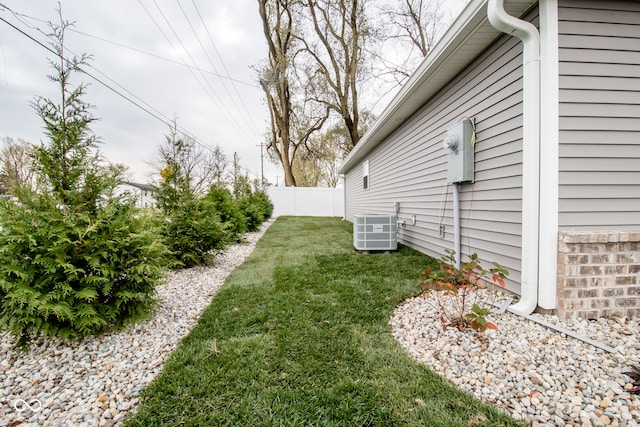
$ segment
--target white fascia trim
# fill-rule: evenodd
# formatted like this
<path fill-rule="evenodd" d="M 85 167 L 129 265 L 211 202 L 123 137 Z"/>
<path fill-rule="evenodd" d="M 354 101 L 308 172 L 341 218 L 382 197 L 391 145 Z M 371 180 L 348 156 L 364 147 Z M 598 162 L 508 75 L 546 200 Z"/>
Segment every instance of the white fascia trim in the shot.
<path fill-rule="evenodd" d="M 559 192 L 559 55 L 558 0 L 541 0 L 539 4 L 541 53 L 540 88 L 541 103 L 542 107 L 541 112 L 540 159 L 540 215 L 539 282 L 538 305 L 545 309 L 555 309 L 557 304 L 557 271 Z"/>

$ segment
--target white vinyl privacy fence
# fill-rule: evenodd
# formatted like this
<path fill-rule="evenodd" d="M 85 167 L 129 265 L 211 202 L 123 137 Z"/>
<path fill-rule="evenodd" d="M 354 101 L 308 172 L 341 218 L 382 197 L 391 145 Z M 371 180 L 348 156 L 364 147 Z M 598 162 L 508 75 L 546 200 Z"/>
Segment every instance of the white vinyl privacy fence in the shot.
<path fill-rule="evenodd" d="M 338 188 L 282 187 L 268 187 L 267 192 L 274 206 L 273 216 L 319 216 L 340 217 L 344 217 L 344 188 Z"/>

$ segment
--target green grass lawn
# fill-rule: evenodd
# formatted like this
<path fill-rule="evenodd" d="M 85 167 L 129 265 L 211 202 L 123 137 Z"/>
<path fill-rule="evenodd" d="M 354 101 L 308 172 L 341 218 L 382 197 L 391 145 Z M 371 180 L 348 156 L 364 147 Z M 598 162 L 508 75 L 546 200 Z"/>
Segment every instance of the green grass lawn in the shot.
<path fill-rule="evenodd" d="M 410 359 L 391 335 L 388 320 L 395 306 L 417 291 L 417 280 L 432 259 L 405 247 L 392 254 L 359 254 L 354 251 L 350 223 L 331 218 L 282 217 L 272 225 L 245 263 L 231 274 L 192 332 L 184 339 L 165 364 L 164 369 L 143 394 L 137 414 L 128 421 L 129 426 L 409 426 L 516 426 L 517 422 L 459 390 L 428 369 Z"/>

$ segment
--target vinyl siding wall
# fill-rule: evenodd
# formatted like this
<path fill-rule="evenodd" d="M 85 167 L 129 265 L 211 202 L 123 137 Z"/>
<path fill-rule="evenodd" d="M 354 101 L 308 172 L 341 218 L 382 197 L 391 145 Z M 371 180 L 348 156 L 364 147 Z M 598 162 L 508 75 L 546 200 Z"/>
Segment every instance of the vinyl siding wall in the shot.
<path fill-rule="evenodd" d="M 559 9 L 560 108 L 559 211 L 559 230 L 638 230 L 640 222 L 640 1 L 590 1 L 562 0 Z"/>
<path fill-rule="evenodd" d="M 488 267 L 495 260 L 510 269 L 509 289 L 519 291 L 521 256 L 522 138 L 522 45 L 515 37 L 502 36 L 434 97 L 420 110 L 366 157 L 369 162 L 369 189 L 362 190 L 362 164 L 352 168 L 346 175 L 346 218 L 352 222 L 355 214 L 393 214 L 393 202 L 400 202 L 399 221 L 406 221 L 406 228 L 399 228 L 399 241 L 437 258 L 453 247 L 452 190 L 447 184 L 447 158 L 442 143 L 447 130 L 465 117 L 475 118 L 477 137 L 475 148 L 475 183 L 460 184 L 461 237 L 463 260 L 471 253 L 476 252 Z M 444 235 L 438 230 L 441 220 L 444 227 Z M 414 214 L 417 220 L 414 226 L 410 221 Z"/>

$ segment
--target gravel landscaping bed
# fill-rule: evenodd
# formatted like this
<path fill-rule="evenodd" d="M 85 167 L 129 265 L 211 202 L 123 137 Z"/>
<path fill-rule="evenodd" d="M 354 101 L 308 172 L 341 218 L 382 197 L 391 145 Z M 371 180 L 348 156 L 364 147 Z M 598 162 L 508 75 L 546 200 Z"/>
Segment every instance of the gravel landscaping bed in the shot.
<path fill-rule="evenodd" d="M 62 343 L 56 339 L 40 339 L 33 343 L 29 353 L 22 354 L 13 349 L 13 339 L 7 334 L 0 334 L 0 426 L 114 426 L 134 409 L 138 402 L 140 391 L 161 371 L 163 362 L 178 343 L 195 325 L 198 319 L 230 272 L 242 263 L 253 250 L 256 243 L 273 221 L 269 219 L 257 232 L 244 234 L 246 242 L 230 246 L 216 256 L 213 266 L 192 268 L 171 272 L 164 283 L 156 289 L 162 302 L 153 318 L 120 331 L 74 343 Z"/>
<path fill-rule="evenodd" d="M 430 367 L 460 388 L 471 393 L 481 400 L 499 407 L 509 414 L 532 425 L 567 426 L 638 426 L 640 422 L 640 396 L 629 394 L 630 378 L 622 373 L 630 367 L 640 365 L 640 319 L 598 320 L 593 321 L 579 319 L 564 323 L 559 321 L 556 316 L 534 314 L 539 318 L 581 334 L 615 349 L 616 353 L 608 353 L 582 341 L 511 313 L 493 314 L 488 318 L 498 325 L 497 331 L 488 330 L 483 334 L 461 332 L 454 328 L 442 329 L 431 297 L 419 296 L 408 300 L 398 307 L 390 321 L 394 336 L 413 358 Z"/>

